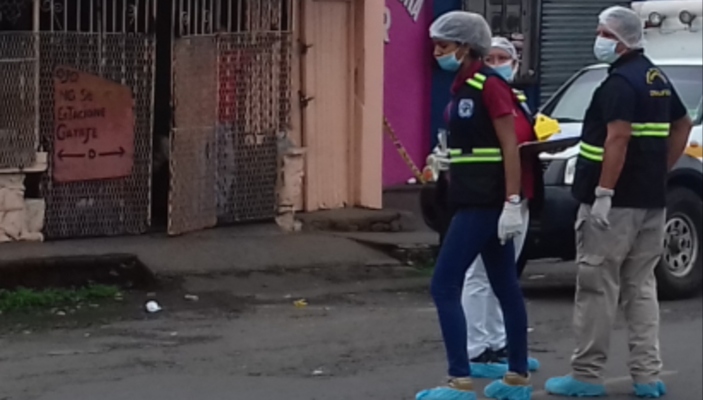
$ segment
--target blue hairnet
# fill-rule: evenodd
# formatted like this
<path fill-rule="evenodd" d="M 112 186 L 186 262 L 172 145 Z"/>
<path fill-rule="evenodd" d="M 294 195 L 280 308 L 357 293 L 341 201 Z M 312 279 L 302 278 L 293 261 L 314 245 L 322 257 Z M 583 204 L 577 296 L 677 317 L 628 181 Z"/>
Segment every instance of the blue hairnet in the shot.
<path fill-rule="evenodd" d="M 487 55 L 491 47 L 491 30 L 484 17 L 478 14 L 464 11 L 452 11 L 439 16 L 432 24 L 429 30 L 431 39 L 456 42 L 467 45 L 481 56 Z"/>

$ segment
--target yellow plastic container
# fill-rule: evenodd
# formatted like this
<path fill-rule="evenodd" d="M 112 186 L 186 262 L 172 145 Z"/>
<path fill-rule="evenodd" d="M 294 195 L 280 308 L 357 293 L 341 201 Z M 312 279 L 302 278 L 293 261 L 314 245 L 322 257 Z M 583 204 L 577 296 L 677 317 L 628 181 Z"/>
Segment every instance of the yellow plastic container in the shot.
<path fill-rule="evenodd" d="M 538 141 L 546 141 L 552 136 L 556 134 L 561 132 L 559 124 L 557 120 L 550 118 L 540 113 L 535 118 L 535 124 L 534 128 Z"/>

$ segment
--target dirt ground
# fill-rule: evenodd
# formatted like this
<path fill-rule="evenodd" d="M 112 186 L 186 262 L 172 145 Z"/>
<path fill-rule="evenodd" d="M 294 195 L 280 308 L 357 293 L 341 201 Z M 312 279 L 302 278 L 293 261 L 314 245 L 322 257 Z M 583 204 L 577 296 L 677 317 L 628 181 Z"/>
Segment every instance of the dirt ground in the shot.
<path fill-rule="evenodd" d="M 444 373 L 443 352 L 435 312 L 427 291 L 429 271 L 411 268 L 370 267 L 358 268 L 315 269 L 291 272 L 193 276 L 183 280 L 166 282 L 154 293 L 127 292 L 123 301 L 103 303 L 57 316 L 55 310 L 19 315 L 3 315 L 0 336 L 0 400 L 128 399 L 161 400 L 278 400 L 412 399 L 418 390 L 440 383 Z M 544 369 L 534 375 L 536 398 L 547 398 L 539 390 L 548 376 L 566 372 L 571 349 L 571 319 L 574 271 L 561 265 L 531 265 L 524 282 L 531 324 L 530 344 L 532 355 L 541 359 Z M 666 362 L 665 373 L 674 400 L 700 399 L 703 364 L 701 302 L 700 298 L 662 304 L 662 346 Z M 630 384 L 627 379 L 625 333 L 620 323 L 613 341 L 608 383 L 613 399 L 629 399 Z M 151 314 L 143 310 L 147 300 L 156 300 L 164 310 Z"/>

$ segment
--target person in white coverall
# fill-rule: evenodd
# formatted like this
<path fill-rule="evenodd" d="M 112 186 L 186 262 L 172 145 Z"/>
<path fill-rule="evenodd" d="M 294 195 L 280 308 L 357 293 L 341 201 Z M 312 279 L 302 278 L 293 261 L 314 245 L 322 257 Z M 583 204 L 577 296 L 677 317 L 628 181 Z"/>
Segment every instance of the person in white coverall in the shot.
<path fill-rule="evenodd" d="M 471 363 L 471 372 L 473 377 L 497 379 L 503 377 L 508 370 L 507 360 L 507 344 L 505 326 L 499 302 L 492 289 L 481 257 L 479 256 L 471 267 L 467 270 L 462 297 L 462 303 L 466 317 L 468 341 L 468 352 Z M 492 39 L 492 47 L 489 54 L 485 59 L 485 63 L 495 69 L 505 80 L 511 83 L 518 67 L 518 56 L 515 46 L 505 38 L 497 37 Z M 529 211 L 525 200 L 523 207 L 523 227 L 520 234 L 514 239 L 515 253 L 516 259 L 520 256 L 525 240 L 529 223 Z M 539 362 L 531 357 L 528 361 L 528 366 L 531 371 L 539 369 Z"/>

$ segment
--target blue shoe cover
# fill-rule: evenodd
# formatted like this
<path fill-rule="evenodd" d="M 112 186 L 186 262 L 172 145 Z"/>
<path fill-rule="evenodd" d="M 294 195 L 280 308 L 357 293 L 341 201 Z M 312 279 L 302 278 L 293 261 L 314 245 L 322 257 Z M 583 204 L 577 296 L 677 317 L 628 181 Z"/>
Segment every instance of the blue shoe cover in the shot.
<path fill-rule="evenodd" d="M 471 392 L 461 391 L 446 387 L 441 387 L 433 389 L 426 390 L 419 392 L 416 396 L 416 400 L 477 400 L 475 392 Z"/>
<path fill-rule="evenodd" d="M 581 382 L 570 376 L 566 376 L 562 377 L 557 377 L 548 379 L 545 384 L 545 390 L 550 394 L 573 397 L 601 397 L 606 395 L 605 386 Z"/>
<path fill-rule="evenodd" d="M 539 370 L 540 368 L 540 362 L 535 358 L 530 357 L 529 359 L 528 357 L 528 370 L 531 372 L 535 372 Z"/>
<path fill-rule="evenodd" d="M 484 394 L 487 398 L 501 400 L 530 400 L 532 393 L 532 386 L 513 386 L 506 384 L 502 379 L 493 382 L 484 388 Z"/>
<path fill-rule="evenodd" d="M 528 371 L 531 372 L 535 372 L 539 370 L 540 366 L 540 362 L 535 358 L 529 357 L 528 360 Z M 508 360 L 504 358 L 499 361 L 502 363 L 507 364 Z"/>
<path fill-rule="evenodd" d="M 666 387 L 662 381 L 659 381 L 648 384 L 634 384 L 635 396 L 642 398 L 659 398 L 667 393 Z"/>
<path fill-rule="evenodd" d="M 508 371 L 508 365 L 500 363 L 471 363 L 470 366 L 471 373 L 471 377 L 478 378 L 497 379 L 501 379 Z"/>

